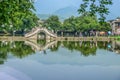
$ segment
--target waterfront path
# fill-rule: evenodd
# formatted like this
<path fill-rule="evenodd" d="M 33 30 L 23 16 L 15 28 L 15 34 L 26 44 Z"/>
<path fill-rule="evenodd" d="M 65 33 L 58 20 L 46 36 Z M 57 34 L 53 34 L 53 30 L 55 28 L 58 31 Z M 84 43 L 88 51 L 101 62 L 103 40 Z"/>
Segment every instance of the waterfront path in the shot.
<path fill-rule="evenodd" d="M 54 38 L 49 39 L 51 40 L 64 41 L 111 41 L 116 40 L 116 38 L 110 37 L 58 37 Z M 34 40 L 36 39 L 31 39 L 30 37 L 30 39 L 25 37 L 19 36 L 0 36 L 0 41 L 5 40 L 5 41 L 9 41 L 13 40 L 14 41 L 19 41 L 30 40 Z"/>

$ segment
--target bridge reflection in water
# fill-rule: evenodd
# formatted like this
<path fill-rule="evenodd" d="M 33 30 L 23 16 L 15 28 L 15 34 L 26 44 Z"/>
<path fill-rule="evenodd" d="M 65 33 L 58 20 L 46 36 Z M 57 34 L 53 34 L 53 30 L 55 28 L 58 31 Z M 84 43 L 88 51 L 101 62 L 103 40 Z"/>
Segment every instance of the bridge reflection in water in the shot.
<path fill-rule="evenodd" d="M 13 41 L 5 40 L 3 41 L 4 40 L 0 41 L 0 45 L 1 45 L 0 47 L 4 47 L 5 45 L 9 45 L 8 47 L 12 48 L 17 47 L 16 44 L 16 42 L 19 42 L 19 46 L 21 43 L 25 45 L 30 46 L 33 51 L 44 51 L 48 49 L 60 48 L 58 47 L 61 47 L 59 46 L 64 47 L 70 50 L 79 50 L 81 52 L 80 50 L 83 49 L 83 51 L 86 50 L 95 48 L 104 49 L 116 52 L 116 53 L 120 53 L 120 41 L 60 41 L 54 40 L 56 41 L 44 40 L 29 40 L 17 41 Z"/>
<path fill-rule="evenodd" d="M 51 41 L 53 42 L 46 41 L 44 44 L 44 45 L 37 43 L 39 42 L 29 41 L 25 41 L 25 44 L 31 46 L 33 50 L 38 51 L 43 51 L 47 49 L 56 45 L 57 47 L 57 41 Z M 44 41 L 44 40 L 43 39 L 43 41 Z"/>
<path fill-rule="evenodd" d="M 86 56 L 92 55 L 96 55 L 97 49 L 101 49 L 114 52 L 118 54 L 120 54 L 120 42 L 118 41 L 75 41 L 77 42 L 73 41 L 51 41 L 39 40 L 37 41 L 33 40 L 29 41 L 31 40 L 19 41 L 11 41 L 5 40 L 7 41 L 3 40 L 5 41 L 0 41 L 0 64 L 2 64 L 8 59 L 6 58 L 11 58 L 10 56 L 11 54 L 16 57 L 21 58 L 23 58 L 29 55 L 32 55 L 37 53 L 38 52 L 45 53 L 45 54 L 50 52 L 45 51 L 47 50 L 51 50 L 53 52 L 57 51 L 56 52 L 56 54 L 58 50 L 62 48 L 64 48 L 72 51 L 76 50 L 74 51 L 79 51 L 81 55 Z"/>

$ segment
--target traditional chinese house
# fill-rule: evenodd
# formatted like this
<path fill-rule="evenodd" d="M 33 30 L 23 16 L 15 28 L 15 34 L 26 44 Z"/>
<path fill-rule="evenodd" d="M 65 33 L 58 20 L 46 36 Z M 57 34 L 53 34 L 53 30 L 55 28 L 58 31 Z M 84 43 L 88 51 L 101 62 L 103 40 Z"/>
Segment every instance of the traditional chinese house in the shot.
<path fill-rule="evenodd" d="M 114 20 L 110 20 L 109 22 L 111 26 L 112 30 L 112 35 L 120 35 L 120 18 L 118 18 Z"/>

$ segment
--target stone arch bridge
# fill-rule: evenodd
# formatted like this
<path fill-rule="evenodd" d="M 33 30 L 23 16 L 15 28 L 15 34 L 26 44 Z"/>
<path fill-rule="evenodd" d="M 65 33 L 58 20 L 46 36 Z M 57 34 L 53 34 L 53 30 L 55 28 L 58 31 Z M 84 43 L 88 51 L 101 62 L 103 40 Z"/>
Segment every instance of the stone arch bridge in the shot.
<path fill-rule="evenodd" d="M 38 38 L 38 33 L 42 32 L 45 33 L 46 37 L 46 39 L 55 38 L 58 36 L 54 33 L 45 28 L 41 27 L 36 27 L 34 28 L 29 32 L 25 34 L 26 39 L 27 38 L 36 39 Z"/>

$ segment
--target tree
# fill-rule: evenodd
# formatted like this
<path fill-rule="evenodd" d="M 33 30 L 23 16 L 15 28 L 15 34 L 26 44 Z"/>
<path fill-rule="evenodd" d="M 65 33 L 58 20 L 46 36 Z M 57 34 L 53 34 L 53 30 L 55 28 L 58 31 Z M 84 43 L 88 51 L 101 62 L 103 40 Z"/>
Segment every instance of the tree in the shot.
<path fill-rule="evenodd" d="M 108 15 L 109 11 L 109 8 L 106 6 L 111 5 L 112 5 L 112 0 L 82 0 L 83 2 L 84 3 L 80 5 L 80 9 L 78 9 L 79 14 L 86 14 L 84 13 L 89 12 L 91 16 L 97 15 L 97 13 L 100 17 L 99 20 L 101 24 L 105 21 L 106 18 L 105 15 Z"/>
<path fill-rule="evenodd" d="M 58 16 L 53 15 L 51 16 L 44 22 L 43 26 L 44 26 L 49 29 L 51 29 L 55 31 L 59 30 L 61 26 L 61 22 L 59 20 Z"/>
<path fill-rule="evenodd" d="M 103 23 L 101 23 L 103 24 L 99 26 L 98 29 L 100 31 L 111 31 L 112 29 L 109 23 L 105 22 Z"/>
<path fill-rule="evenodd" d="M 63 24 L 62 28 L 63 27 L 62 29 L 70 31 L 75 31 L 77 34 L 79 31 L 79 35 L 83 36 L 80 34 L 83 33 L 85 34 L 83 35 L 87 35 L 85 36 L 90 35 L 90 32 L 88 31 L 94 31 L 92 30 L 99 31 L 107 31 L 111 30 L 111 29 L 110 25 L 106 22 L 102 22 L 102 25 L 100 24 L 97 18 L 98 17 L 94 15 L 92 16 L 91 17 L 91 13 L 87 12 L 87 13 L 80 15 L 82 16 L 76 17 L 73 16 L 65 20 L 64 20 Z M 95 34 L 95 32 L 91 33 L 94 34 Z"/>
<path fill-rule="evenodd" d="M 87 32 L 93 30 L 97 30 L 98 28 L 99 27 L 100 27 L 99 23 L 96 16 L 90 16 L 90 13 L 85 13 L 87 14 L 84 14 L 78 17 L 75 17 L 73 16 L 67 19 L 63 22 L 63 28 L 62 29 L 70 31 L 74 31 L 76 36 L 77 34 L 78 36 L 78 31 L 80 36 L 82 32 Z"/>
<path fill-rule="evenodd" d="M 19 30 L 23 28 L 26 29 L 24 28 L 28 28 L 32 26 L 34 26 L 38 23 L 36 23 L 38 19 L 34 13 L 33 14 L 33 10 L 35 10 L 33 5 L 33 1 L 31 0 L 4 0 L 0 1 L 0 12 L 1 10 L 0 15 L 1 20 L 0 18 L 0 24 L 1 30 L 7 30 L 5 31 L 9 30 L 13 30 L 11 31 L 15 30 Z M 24 25 L 28 24 L 27 25 L 27 26 Z"/>
<path fill-rule="evenodd" d="M 99 26 L 99 24 L 96 16 L 90 16 L 88 12 L 86 15 L 81 15 L 81 16 L 77 18 L 79 22 L 79 28 L 78 29 L 82 32 L 88 31 L 91 30 L 96 30 Z"/>
<path fill-rule="evenodd" d="M 76 21 L 76 17 L 72 16 L 71 17 L 65 20 L 64 19 L 63 26 L 64 30 L 72 31 L 76 30 L 76 23 L 77 25 Z"/>

